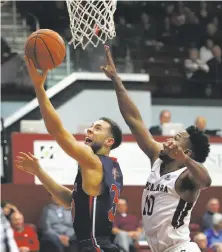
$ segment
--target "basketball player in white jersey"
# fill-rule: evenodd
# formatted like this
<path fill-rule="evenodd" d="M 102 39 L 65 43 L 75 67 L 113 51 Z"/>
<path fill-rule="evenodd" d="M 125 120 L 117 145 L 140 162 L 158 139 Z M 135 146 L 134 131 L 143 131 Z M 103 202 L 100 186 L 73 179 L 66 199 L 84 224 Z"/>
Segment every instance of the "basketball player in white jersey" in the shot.
<path fill-rule="evenodd" d="M 163 144 L 155 141 L 145 125 L 139 111 L 129 96 L 120 79 L 117 74 L 110 52 L 109 47 L 105 46 L 105 50 L 107 58 L 107 63 L 106 67 L 100 67 L 104 72 L 113 82 L 117 96 L 119 107 L 123 117 L 130 128 L 139 146 L 142 150 L 149 158 L 151 162 L 151 170 L 143 193 L 142 202 L 142 209 L 143 223 L 149 246 L 153 252 L 201 252 L 195 243 L 190 242 L 189 227 L 191 211 L 197 200 L 201 189 L 209 187 L 211 183 L 211 179 L 206 169 L 200 163 L 204 162 L 209 152 L 209 146 L 208 139 L 203 133 L 193 126 L 186 129 L 186 131 L 178 133 L 175 137 L 169 139 Z"/>

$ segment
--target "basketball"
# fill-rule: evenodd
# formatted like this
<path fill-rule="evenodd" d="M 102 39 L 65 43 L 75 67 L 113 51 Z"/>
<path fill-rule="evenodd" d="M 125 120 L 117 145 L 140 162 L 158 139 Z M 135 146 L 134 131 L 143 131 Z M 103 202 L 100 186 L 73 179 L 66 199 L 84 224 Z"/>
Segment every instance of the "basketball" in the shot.
<path fill-rule="evenodd" d="M 40 29 L 30 35 L 27 40 L 25 44 L 25 54 L 28 58 L 32 60 L 36 68 L 41 70 L 50 69 L 56 68 L 58 66 L 63 62 L 66 52 L 65 44 L 64 41 L 60 35 L 56 32 L 52 30 L 46 29 Z"/>

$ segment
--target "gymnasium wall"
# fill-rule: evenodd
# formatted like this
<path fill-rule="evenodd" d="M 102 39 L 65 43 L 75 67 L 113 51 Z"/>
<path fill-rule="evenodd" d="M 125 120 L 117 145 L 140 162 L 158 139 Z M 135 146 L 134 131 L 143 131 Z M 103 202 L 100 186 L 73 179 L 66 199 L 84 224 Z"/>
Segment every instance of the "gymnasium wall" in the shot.
<path fill-rule="evenodd" d="M 1 101 L 1 117 L 5 119 L 6 118 L 10 116 L 21 108 L 28 103 L 25 101 Z"/>
<path fill-rule="evenodd" d="M 104 116 L 110 117 L 118 122 L 122 128 L 124 133 L 130 133 L 129 129 L 125 123 L 120 113 L 114 91 L 108 90 L 85 90 L 69 100 L 64 104 L 60 106 L 57 110 L 64 124 L 71 132 L 76 133 L 82 132 L 82 128 L 91 123 L 97 118 Z M 186 126 L 193 124 L 197 116 L 200 115 L 204 116 L 207 120 L 207 128 L 212 129 L 222 129 L 222 106 L 183 106 L 178 103 L 178 105 L 152 105 L 150 93 L 149 91 L 128 91 L 140 110 L 147 127 L 159 124 L 159 114 L 162 109 L 167 109 L 171 111 L 172 115 L 172 121 L 182 123 Z M 24 106 L 26 102 L 9 102 L 3 101 L 1 104 L 2 108 L 1 109 L 2 117 L 6 118 L 11 115 L 20 108 Z M 97 99 L 93 98 L 97 96 Z"/>

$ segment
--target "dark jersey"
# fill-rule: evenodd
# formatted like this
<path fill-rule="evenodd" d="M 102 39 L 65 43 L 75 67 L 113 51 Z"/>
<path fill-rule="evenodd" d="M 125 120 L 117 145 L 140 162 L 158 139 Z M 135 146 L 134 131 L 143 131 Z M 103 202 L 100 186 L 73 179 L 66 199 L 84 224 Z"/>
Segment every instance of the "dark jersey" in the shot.
<path fill-rule="evenodd" d="M 116 205 L 118 202 L 118 197 L 120 196 L 120 192 L 123 186 L 123 177 L 119 165 L 117 161 L 107 156 L 102 155 L 98 155 L 101 161 L 103 166 L 103 170 L 102 193 L 98 196 L 95 197 L 87 195 L 82 188 L 82 177 L 80 167 L 75 181 L 73 193 L 74 217 L 73 225 L 78 242 L 89 239 L 96 245 L 96 237 L 101 237 L 108 236 L 110 237 L 115 214 L 116 210 Z"/>

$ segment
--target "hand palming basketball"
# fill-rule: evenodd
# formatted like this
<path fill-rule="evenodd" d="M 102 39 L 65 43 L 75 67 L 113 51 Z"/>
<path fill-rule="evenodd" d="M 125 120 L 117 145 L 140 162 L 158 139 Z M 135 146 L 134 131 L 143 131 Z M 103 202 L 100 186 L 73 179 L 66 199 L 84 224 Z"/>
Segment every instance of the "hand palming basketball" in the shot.
<path fill-rule="evenodd" d="M 44 85 L 45 81 L 47 76 L 48 70 L 44 70 L 42 73 L 38 72 L 39 71 L 35 68 L 34 64 L 31 59 L 30 59 L 26 56 L 24 56 L 24 57 L 29 74 L 33 82 L 33 83 L 36 87 L 40 87 Z"/>
<path fill-rule="evenodd" d="M 106 55 L 106 61 L 107 59 L 106 67 L 102 66 L 101 65 L 100 69 L 103 70 L 107 77 L 111 79 L 117 76 L 117 73 L 115 65 L 112 58 L 109 46 L 107 46 L 105 45 L 104 47 Z"/>
<path fill-rule="evenodd" d="M 41 70 L 50 69 L 50 70 L 55 68 L 59 66 L 63 61 L 65 57 L 66 51 L 65 43 L 62 37 L 56 32 L 52 30 L 46 29 L 39 29 L 31 34 L 27 39 L 24 48 L 25 55 L 30 59 L 32 59 L 33 62 L 36 68 Z"/>

